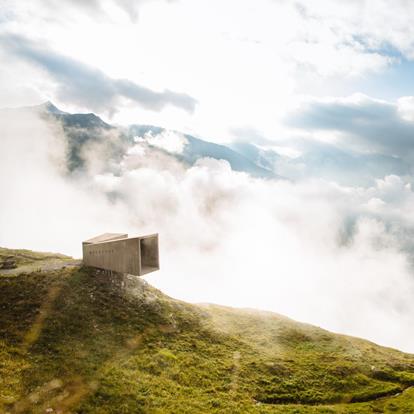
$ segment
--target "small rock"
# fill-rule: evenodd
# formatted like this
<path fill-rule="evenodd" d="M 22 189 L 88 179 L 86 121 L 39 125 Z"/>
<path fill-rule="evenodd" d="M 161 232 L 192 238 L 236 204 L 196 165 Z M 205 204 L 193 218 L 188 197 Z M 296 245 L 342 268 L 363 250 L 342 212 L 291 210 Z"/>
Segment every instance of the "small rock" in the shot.
<path fill-rule="evenodd" d="M 12 255 L 11 257 L 4 258 L 4 260 L 0 265 L 0 269 L 13 269 L 17 268 L 16 262 Z"/>

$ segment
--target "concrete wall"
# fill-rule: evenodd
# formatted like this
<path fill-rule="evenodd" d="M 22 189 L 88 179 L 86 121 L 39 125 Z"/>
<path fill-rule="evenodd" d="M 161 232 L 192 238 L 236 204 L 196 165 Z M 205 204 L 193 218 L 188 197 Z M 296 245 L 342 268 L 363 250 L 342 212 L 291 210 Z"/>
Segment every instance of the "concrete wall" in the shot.
<path fill-rule="evenodd" d="M 113 240 L 124 239 L 128 238 L 128 234 L 124 233 L 105 233 L 100 235 L 99 235 L 85 241 L 82 243 L 92 243 L 105 242 Z"/>
<path fill-rule="evenodd" d="M 158 234 L 148 236 L 129 238 L 122 238 L 114 240 L 94 242 L 89 241 L 83 242 L 83 265 L 108 270 L 140 276 L 159 269 Z M 90 240 L 101 239 L 99 236 Z"/>

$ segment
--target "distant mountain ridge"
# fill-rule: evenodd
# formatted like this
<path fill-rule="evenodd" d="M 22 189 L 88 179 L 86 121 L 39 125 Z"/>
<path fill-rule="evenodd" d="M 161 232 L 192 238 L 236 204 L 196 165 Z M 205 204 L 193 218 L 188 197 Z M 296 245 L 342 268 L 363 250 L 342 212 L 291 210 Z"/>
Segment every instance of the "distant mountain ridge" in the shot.
<path fill-rule="evenodd" d="M 261 167 L 248 158 L 227 146 L 206 141 L 187 134 L 179 133 L 186 139 L 187 143 L 184 147 L 183 152 L 177 156 L 177 158 L 191 165 L 195 163 L 199 158 L 208 157 L 220 160 L 220 159 L 228 161 L 233 170 L 238 171 L 246 172 L 254 176 L 264 178 L 280 178 L 271 170 Z M 135 124 L 128 127 L 128 134 L 134 136 L 144 136 L 149 133 L 157 134 L 161 134 L 165 129 L 161 127 L 149 125 L 141 125 Z"/>
<path fill-rule="evenodd" d="M 235 141 L 227 145 L 213 143 L 178 131 L 170 131 L 183 137 L 186 142 L 181 152 L 177 153 L 164 148 L 154 147 L 147 138 L 169 131 L 161 126 L 134 124 L 124 127 L 109 124 L 93 113 L 65 113 L 49 101 L 40 105 L 7 110 L 18 111 L 25 110 L 36 111 L 46 118 L 58 120 L 61 124 L 68 142 L 68 170 L 72 172 L 85 167 L 84 151 L 86 145 L 93 143 L 103 143 L 107 144 L 106 153 L 110 155 L 115 163 L 121 160 L 128 148 L 135 144 L 135 140 L 138 136 L 154 150 L 166 152 L 187 166 L 191 166 L 201 158 L 207 157 L 228 162 L 234 171 L 244 172 L 254 177 L 270 179 L 287 179 L 292 181 L 311 178 L 320 178 L 334 181 L 343 185 L 372 186 L 377 179 L 390 175 L 409 176 L 414 168 L 402 159 L 389 155 L 370 153 L 358 153 L 327 142 L 296 139 L 294 143 L 299 149 L 299 156 L 291 157 L 279 153 L 270 147 L 263 147 L 245 139 Z"/>
<path fill-rule="evenodd" d="M 111 131 L 118 133 L 121 140 L 120 145 L 114 148 L 114 155 L 119 157 L 126 146 L 134 144 L 134 138 L 138 136 L 145 138 L 146 134 L 158 135 L 167 130 L 159 126 L 135 124 L 125 127 L 114 126 L 105 122 L 98 116 L 92 113 L 82 114 L 73 114 L 62 111 L 50 102 L 46 102 L 30 109 L 40 112 L 42 116 L 51 117 L 61 122 L 69 144 L 69 154 L 68 161 L 70 171 L 83 167 L 82 152 L 83 145 L 89 142 L 105 140 Z M 192 165 L 199 159 L 205 157 L 228 161 L 233 171 L 245 172 L 255 177 L 266 178 L 280 178 L 272 170 L 261 167 L 245 156 L 224 145 L 212 143 L 187 134 L 176 132 L 183 136 L 187 142 L 180 154 L 170 153 L 174 157 L 188 165 Z"/>

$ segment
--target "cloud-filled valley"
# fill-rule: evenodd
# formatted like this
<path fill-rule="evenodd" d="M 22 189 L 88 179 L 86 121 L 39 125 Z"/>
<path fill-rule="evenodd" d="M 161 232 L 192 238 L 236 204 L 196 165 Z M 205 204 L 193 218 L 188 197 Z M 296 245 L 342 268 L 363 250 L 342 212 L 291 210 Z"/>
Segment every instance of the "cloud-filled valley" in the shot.
<path fill-rule="evenodd" d="M 131 233 L 159 232 L 161 247 L 161 271 L 150 276 L 151 282 L 173 296 L 190 301 L 209 302 L 271 310 L 336 331 L 365 337 L 378 342 L 410 351 L 414 349 L 411 332 L 414 311 L 413 242 L 414 218 L 411 207 L 414 201 L 414 193 L 408 175 L 380 174 L 367 185 L 339 184 L 323 176 L 271 178 L 231 169 L 233 158 L 203 156 L 207 143 L 176 132 L 155 129 L 150 133 L 130 134 L 125 129 L 102 126 L 97 120 L 92 140 L 81 124 L 64 122 L 62 117 L 43 113 L 44 108 L 0 111 L 2 130 L 0 175 L 3 194 L 0 241 L 1 245 L 67 253 L 80 256 L 80 241 L 105 231 L 125 231 Z M 77 151 L 78 163 L 68 163 L 73 137 L 85 137 Z M 223 157 L 233 154 L 228 148 Z"/>

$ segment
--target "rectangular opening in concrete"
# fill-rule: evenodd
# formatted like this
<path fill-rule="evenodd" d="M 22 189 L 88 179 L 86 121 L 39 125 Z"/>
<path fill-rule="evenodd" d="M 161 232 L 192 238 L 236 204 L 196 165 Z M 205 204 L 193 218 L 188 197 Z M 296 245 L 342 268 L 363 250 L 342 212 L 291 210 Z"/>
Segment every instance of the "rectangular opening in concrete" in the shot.
<path fill-rule="evenodd" d="M 158 239 L 158 235 L 154 235 L 146 237 L 140 239 L 140 246 L 141 268 L 141 275 L 154 271 L 159 269 L 159 262 Z"/>

